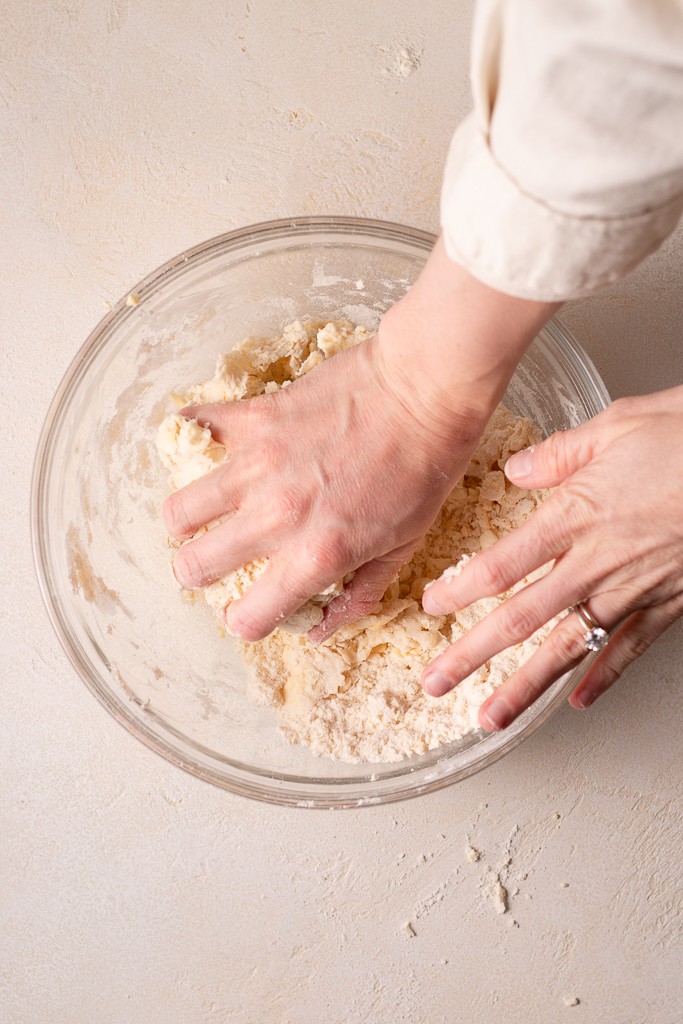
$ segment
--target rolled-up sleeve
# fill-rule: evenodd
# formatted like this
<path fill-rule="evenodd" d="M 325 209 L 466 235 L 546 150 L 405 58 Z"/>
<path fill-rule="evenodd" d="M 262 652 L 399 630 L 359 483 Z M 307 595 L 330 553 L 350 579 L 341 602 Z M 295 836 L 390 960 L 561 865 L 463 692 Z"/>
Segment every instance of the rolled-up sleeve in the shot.
<path fill-rule="evenodd" d="M 545 301 L 562 300 L 589 294 L 621 278 L 658 247 L 676 225 L 683 211 L 683 0 L 566 0 L 479 0 L 471 46 L 474 110 L 456 130 L 449 153 L 441 197 L 441 222 L 447 253 L 485 283 L 510 295 Z"/>

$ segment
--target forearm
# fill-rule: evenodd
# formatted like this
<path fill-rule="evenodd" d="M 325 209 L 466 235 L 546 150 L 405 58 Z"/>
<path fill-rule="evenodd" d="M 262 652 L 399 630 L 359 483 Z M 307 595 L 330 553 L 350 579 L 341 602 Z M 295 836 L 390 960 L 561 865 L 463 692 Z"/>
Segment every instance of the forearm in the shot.
<path fill-rule="evenodd" d="M 388 376 L 413 405 L 415 412 L 447 432 L 450 428 L 460 438 L 464 423 L 471 422 L 476 438 L 501 398 L 522 355 L 540 329 L 560 304 L 527 300 L 507 295 L 485 285 L 448 257 L 441 236 L 418 279 L 405 297 L 392 307 L 382 320 L 377 339 L 381 362 Z"/>

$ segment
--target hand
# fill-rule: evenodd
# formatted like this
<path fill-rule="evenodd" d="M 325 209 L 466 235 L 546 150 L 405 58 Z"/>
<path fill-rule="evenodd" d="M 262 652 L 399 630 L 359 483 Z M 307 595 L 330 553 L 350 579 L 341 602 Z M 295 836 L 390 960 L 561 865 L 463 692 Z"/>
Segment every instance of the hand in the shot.
<path fill-rule="evenodd" d="M 482 597 L 501 594 L 536 568 L 555 560 L 550 572 L 509 599 L 455 643 L 425 670 L 422 687 L 432 696 L 441 696 L 498 652 L 531 636 L 539 627 L 570 606 L 585 600 L 594 619 L 613 634 L 569 699 L 574 708 L 588 708 L 683 612 L 683 386 L 660 393 L 622 400 L 580 427 L 555 434 L 539 445 L 511 457 L 504 471 L 518 487 L 557 488 L 526 523 L 465 565 L 461 574 L 448 583 L 442 579 L 426 592 L 422 603 L 427 613 L 438 614 L 462 608 Z M 574 613 L 560 620 L 537 652 L 482 705 L 478 719 L 484 728 L 495 731 L 508 725 L 549 686 L 586 656 L 584 628 Z"/>
<path fill-rule="evenodd" d="M 162 507 L 166 525 L 172 536 L 189 538 L 200 526 L 231 517 L 180 548 L 175 559 L 176 576 L 188 588 L 203 586 L 254 558 L 268 556 L 267 571 L 227 611 L 227 627 L 249 641 L 261 639 L 315 594 L 357 569 L 343 593 L 326 608 L 323 622 L 308 634 L 312 642 L 320 642 L 341 626 L 374 610 L 388 585 L 417 547 L 444 499 L 462 473 L 523 352 L 557 305 L 512 298 L 484 285 L 448 258 L 439 240 L 414 286 L 382 319 L 376 338 L 340 354 L 279 392 L 236 403 L 182 410 L 210 429 L 231 455 L 223 466 L 170 496 Z"/>
<path fill-rule="evenodd" d="M 373 610 L 403 563 L 411 557 L 450 489 L 464 470 L 485 422 L 465 409 L 451 411 L 445 423 L 413 395 L 403 393 L 384 364 L 377 337 L 340 354 L 285 389 L 244 402 L 189 408 L 182 413 L 210 426 L 213 436 L 228 449 L 229 458 L 221 467 L 168 497 L 162 509 L 168 530 L 176 536 L 191 536 L 200 526 L 232 512 L 232 517 L 179 549 L 175 559 L 175 573 L 185 587 L 203 586 L 256 557 L 268 556 L 268 568 L 240 600 L 229 605 L 227 620 L 230 630 L 251 641 L 261 639 L 312 596 L 354 570 L 358 570 L 339 601 L 331 605 L 319 637 Z"/>

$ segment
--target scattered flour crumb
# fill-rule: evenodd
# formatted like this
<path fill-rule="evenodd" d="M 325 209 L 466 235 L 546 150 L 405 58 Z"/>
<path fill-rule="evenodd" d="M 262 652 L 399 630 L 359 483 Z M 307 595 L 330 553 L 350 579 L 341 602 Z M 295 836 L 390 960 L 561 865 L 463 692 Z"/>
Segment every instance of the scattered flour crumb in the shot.
<path fill-rule="evenodd" d="M 563 999 L 563 1003 L 565 1007 L 570 1007 L 574 1006 L 579 1005 L 580 1001 L 578 997 L 574 996 L 565 996 Z"/>
<path fill-rule="evenodd" d="M 402 929 L 405 935 L 409 938 L 416 937 L 417 933 L 411 922 L 407 920 L 404 924 Z"/>
<path fill-rule="evenodd" d="M 493 901 L 497 914 L 505 914 L 508 909 L 508 892 L 501 880 L 499 875 L 494 875 L 489 886 L 489 892 Z"/>
<path fill-rule="evenodd" d="M 471 845 L 467 845 L 465 849 L 466 856 L 468 861 L 472 863 L 477 862 L 480 858 L 480 851 Z"/>
<path fill-rule="evenodd" d="M 405 79 L 415 72 L 421 66 L 422 54 L 415 47 L 409 44 L 393 45 L 384 51 L 386 55 L 385 63 L 382 69 L 382 75 L 386 77 Z"/>
<path fill-rule="evenodd" d="M 569 887 L 569 883 L 567 882 L 561 882 L 560 884 L 560 888 L 567 888 Z"/>
<path fill-rule="evenodd" d="M 137 306 L 141 302 L 139 295 L 136 293 L 130 293 L 126 299 L 126 305 L 130 307 Z"/>

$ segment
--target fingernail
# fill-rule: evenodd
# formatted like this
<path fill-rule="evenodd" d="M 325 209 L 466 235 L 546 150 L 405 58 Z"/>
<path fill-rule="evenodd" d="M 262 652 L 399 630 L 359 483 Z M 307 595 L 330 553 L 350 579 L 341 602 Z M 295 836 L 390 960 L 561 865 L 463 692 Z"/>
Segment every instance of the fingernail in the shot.
<path fill-rule="evenodd" d="M 534 445 L 511 456 L 507 461 L 504 468 L 505 475 L 512 481 L 515 479 L 523 479 L 531 474 L 533 466 L 533 453 L 536 446 Z"/>
<path fill-rule="evenodd" d="M 586 709 L 592 705 L 600 694 L 594 691 L 584 691 L 576 697 L 576 705 L 581 709 Z"/>
<path fill-rule="evenodd" d="M 489 723 L 493 730 L 500 730 L 506 727 L 512 719 L 511 711 L 506 702 L 499 698 L 493 700 L 486 708 L 483 712 L 483 716 Z"/>
<path fill-rule="evenodd" d="M 231 604 L 225 612 L 225 621 L 227 630 L 229 634 L 238 638 L 239 639 L 243 639 L 241 632 L 241 624 L 238 620 L 235 613 L 233 613 Z"/>
<path fill-rule="evenodd" d="M 445 614 L 445 611 L 441 604 L 430 589 L 431 583 L 424 590 L 422 598 L 422 607 L 427 614 L 434 615 L 440 615 Z M 433 583 L 437 581 L 432 581 Z"/>
<path fill-rule="evenodd" d="M 181 588 L 186 590 L 190 590 L 194 589 L 193 585 L 188 584 L 183 578 L 176 565 L 174 560 L 171 564 L 171 569 L 176 582 Z"/>
<path fill-rule="evenodd" d="M 423 678 L 422 685 L 423 689 L 429 696 L 440 697 L 451 691 L 455 685 L 455 681 L 440 671 L 435 670 L 426 674 Z"/>

